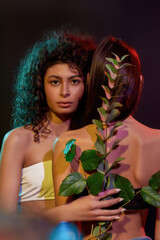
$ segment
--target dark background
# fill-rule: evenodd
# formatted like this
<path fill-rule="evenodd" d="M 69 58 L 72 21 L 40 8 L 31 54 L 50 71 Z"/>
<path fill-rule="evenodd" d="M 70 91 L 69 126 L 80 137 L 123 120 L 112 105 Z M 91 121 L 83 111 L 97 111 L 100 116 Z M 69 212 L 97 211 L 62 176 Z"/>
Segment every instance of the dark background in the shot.
<path fill-rule="evenodd" d="M 12 81 L 16 71 L 19 61 L 25 54 L 28 48 L 32 47 L 33 44 L 40 39 L 45 31 L 57 29 L 62 25 L 66 25 L 70 28 L 78 29 L 84 33 L 88 33 L 94 36 L 98 41 L 107 35 L 110 34 L 120 38 L 125 41 L 136 49 L 140 58 L 142 66 L 142 71 L 144 78 L 144 87 L 143 92 L 135 118 L 144 124 L 152 128 L 160 128 L 160 116 L 159 105 L 160 97 L 159 93 L 160 85 L 160 78 L 159 74 L 160 62 L 160 1 L 126 0 L 82 0 L 80 1 L 74 0 L 1 0 L 0 5 L 0 28 L 1 32 L 0 37 L 0 93 L 0 108 L 1 112 L 0 123 L 0 144 L 5 133 L 11 129 L 10 125 L 11 111 L 12 87 Z M 152 210 L 147 225 L 147 231 L 152 237 L 154 210 Z"/>

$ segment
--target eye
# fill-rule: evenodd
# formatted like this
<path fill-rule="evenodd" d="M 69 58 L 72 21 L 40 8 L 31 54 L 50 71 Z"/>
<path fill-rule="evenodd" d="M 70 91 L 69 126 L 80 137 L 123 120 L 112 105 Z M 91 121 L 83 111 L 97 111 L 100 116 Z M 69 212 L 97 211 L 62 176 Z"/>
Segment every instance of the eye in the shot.
<path fill-rule="evenodd" d="M 54 86 L 58 86 L 60 83 L 60 81 L 58 80 L 52 80 L 51 79 L 50 84 Z"/>
<path fill-rule="evenodd" d="M 77 85 L 83 81 L 80 79 L 72 79 L 71 82 L 72 85 Z"/>

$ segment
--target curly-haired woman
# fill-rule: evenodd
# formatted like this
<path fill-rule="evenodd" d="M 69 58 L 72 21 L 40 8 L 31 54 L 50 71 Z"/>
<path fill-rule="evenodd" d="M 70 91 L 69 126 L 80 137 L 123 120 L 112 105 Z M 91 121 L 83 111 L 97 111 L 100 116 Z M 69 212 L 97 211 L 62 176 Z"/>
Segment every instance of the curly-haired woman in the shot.
<path fill-rule="evenodd" d="M 87 77 L 90 67 L 92 56 L 95 49 L 95 43 L 90 37 L 73 35 L 68 33 L 59 32 L 53 32 L 44 40 L 35 44 L 21 63 L 18 72 L 15 85 L 16 92 L 13 107 L 13 123 L 14 129 L 5 135 L 3 143 L 1 158 L 0 189 L 0 206 L 3 211 L 13 212 L 17 212 L 17 203 L 20 207 L 22 212 L 36 214 L 44 216 L 44 214 L 54 222 L 58 222 L 62 220 L 86 220 L 86 213 L 93 219 L 96 217 L 92 214 L 96 207 L 92 208 L 93 202 L 98 203 L 96 209 L 116 203 L 120 198 L 104 203 L 99 201 L 103 196 L 115 193 L 115 189 L 100 196 L 94 197 L 88 196 L 83 199 L 76 200 L 73 204 L 56 208 L 51 211 L 45 211 L 54 207 L 54 193 L 52 175 L 52 146 L 55 139 L 63 132 L 81 126 L 81 122 L 85 108 L 85 86 Z M 122 209 L 111 211 L 100 211 L 98 215 L 99 219 L 103 215 L 115 215 L 110 218 L 115 219 Z"/>

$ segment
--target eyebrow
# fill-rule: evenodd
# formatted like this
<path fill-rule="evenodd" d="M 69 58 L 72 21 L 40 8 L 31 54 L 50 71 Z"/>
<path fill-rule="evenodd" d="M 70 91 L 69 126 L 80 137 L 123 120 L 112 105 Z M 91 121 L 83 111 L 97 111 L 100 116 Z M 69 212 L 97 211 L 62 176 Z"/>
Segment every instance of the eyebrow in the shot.
<path fill-rule="evenodd" d="M 53 77 L 57 79 L 63 79 L 61 77 L 54 75 L 52 75 L 47 78 L 52 78 Z M 74 75 L 68 78 L 71 79 L 72 79 L 76 77 L 81 78 L 81 76 L 79 75 Z"/>

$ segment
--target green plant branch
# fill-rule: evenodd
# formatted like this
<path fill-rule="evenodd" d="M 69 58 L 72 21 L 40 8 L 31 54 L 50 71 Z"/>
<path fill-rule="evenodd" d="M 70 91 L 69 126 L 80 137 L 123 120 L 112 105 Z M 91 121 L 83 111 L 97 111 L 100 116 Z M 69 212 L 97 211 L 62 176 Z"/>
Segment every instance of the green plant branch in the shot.
<path fill-rule="evenodd" d="M 89 235 L 92 237 L 88 237 L 90 238 L 88 240 L 92 239 L 96 237 L 97 239 L 97 236 L 99 240 L 100 235 L 105 233 L 109 230 L 113 223 L 113 220 L 112 220 L 109 225 L 105 230 L 100 232 L 100 234 L 94 236 Z M 93 228 L 92 230 L 92 235 L 93 235 Z M 93 226 L 93 225 L 92 224 L 92 226 Z"/>

